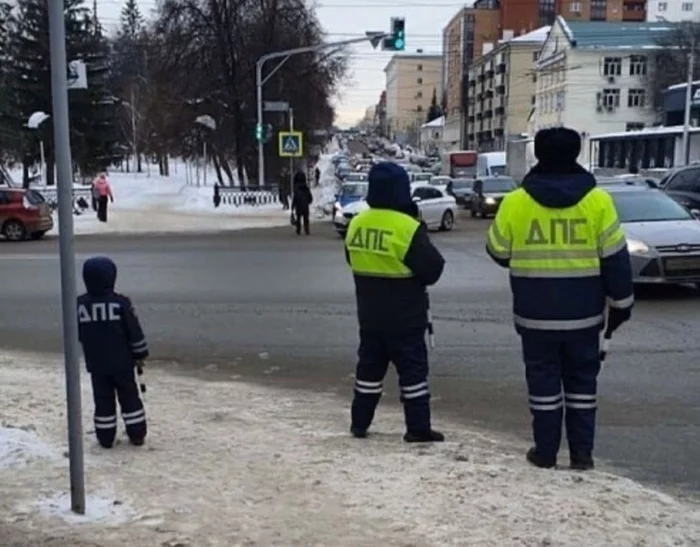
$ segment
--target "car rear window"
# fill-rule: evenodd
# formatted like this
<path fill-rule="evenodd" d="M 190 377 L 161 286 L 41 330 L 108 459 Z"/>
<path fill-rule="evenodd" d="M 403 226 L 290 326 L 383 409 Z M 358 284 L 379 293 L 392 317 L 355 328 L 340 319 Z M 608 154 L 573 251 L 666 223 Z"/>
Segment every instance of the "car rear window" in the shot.
<path fill-rule="evenodd" d="M 39 192 L 32 190 L 27 190 L 25 196 L 28 202 L 33 205 L 38 205 L 45 202 L 44 198 Z"/>

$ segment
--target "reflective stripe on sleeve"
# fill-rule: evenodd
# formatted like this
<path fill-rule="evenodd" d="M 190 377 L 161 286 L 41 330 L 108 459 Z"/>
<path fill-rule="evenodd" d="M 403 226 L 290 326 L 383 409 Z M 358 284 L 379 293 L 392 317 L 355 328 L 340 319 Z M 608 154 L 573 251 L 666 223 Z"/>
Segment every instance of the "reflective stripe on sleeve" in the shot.
<path fill-rule="evenodd" d="M 514 314 L 514 323 L 518 326 L 535 330 L 558 330 L 567 331 L 580 330 L 595 327 L 604 323 L 604 315 L 602 314 L 581 319 L 569 320 L 551 320 L 533 319 L 527 318 Z"/>
<path fill-rule="evenodd" d="M 620 239 L 613 243 L 607 246 L 602 246 L 598 248 L 598 253 L 601 258 L 606 258 L 615 254 L 627 246 L 627 242 L 625 238 L 621 237 Z"/>
<path fill-rule="evenodd" d="M 143 339 L 142 340 L 132 343 L 131 346 L 132 351 L 137 352 L 142 352 L 147 350 L 148 348 L 147 340 Z"/>
<path fill-rule="evenodd" d="M 598 247 L 601 248 L 605 247 L 608 242 L 608 239 L 612 237 L 619 230 L 621 230 L 621 224 L 617 218 L 609 227 L 602 231 L 598 238 Z"/>

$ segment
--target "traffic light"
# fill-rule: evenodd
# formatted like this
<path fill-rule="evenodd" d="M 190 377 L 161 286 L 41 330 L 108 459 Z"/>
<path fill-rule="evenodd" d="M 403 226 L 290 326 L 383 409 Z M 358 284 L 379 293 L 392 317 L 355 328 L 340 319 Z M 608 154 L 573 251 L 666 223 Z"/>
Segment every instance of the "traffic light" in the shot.
<path fill-rule="evenodd" d="M 391 23 L 392 23 L 391 44 L 393 51 L 403 51 L 405 48 L 405 18 L 392 18 Z"/>
<path fill-rule="evenodd" d="M 263 128 L 262 124 L 257 124 L 255 130 L 255 138 L 257 142 L 262 142 L 264 138 L 263 129 Z"/>

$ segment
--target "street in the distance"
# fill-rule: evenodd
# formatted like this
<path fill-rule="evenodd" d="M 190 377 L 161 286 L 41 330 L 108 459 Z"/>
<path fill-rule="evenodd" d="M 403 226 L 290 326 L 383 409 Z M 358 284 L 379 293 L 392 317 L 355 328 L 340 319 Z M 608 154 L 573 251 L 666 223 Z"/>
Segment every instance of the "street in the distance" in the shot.
<path fill-rule="evenodd" d="M 235 373 L 257 382 L 338 393 L 338 405 L 348 404 L 355 361 L 357 334 L 352 280 L 344 259 L 341 242 L 326 223 L 313 224 L 313 236 L 300 240 L 286 227 L 209 235 L 80 237 L 76 242 L 79 265 L 88 255 L 108 254 L 119 264 L 119 287 L 138 303 L 138 311 L 148 333 L 156 365 L 213 379 Z M 697 494 L 700 472 L 695 464 L 700 456 L 700 427 L 696 387 L 700 347 L 690 331 L 698 299 L 692 290 L 681 287 L 640 291 L 633 321 L 615 336 L 608 361 L 600 379 L 601 401 L 598 453 L 605 466 L 666 488 Z M 442 418 L 511 435 L 520 440 L 527 438 L 529 422 L 519 344 L 511 323 L 510 297 L 507 275 L 491 263 L 484 252 L 485 221 L 462 219 L 455 232 L 432 236 L 448 262 L 444 278 L 431 293 L 437 342 L 431 361 L 437 424 Z M 5 276 L 0 292 L 5 312 L 0 319 L 0 344 L 7 348 L 53 352 L 61 350 L 56 240 L 47 240 L 27 246 L 0 245 L 0 258 Z M 387 400 L 398 398 L 392 389 Z"/>

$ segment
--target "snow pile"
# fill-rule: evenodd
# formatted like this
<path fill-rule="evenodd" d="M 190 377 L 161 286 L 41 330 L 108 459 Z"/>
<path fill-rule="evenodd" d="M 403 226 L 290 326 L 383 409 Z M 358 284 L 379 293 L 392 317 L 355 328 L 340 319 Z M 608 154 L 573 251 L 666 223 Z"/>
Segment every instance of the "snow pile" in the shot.
<path fill-rule="evenodd" d="M 331 160 L 333 155 L 323 155 L 320 159 L 317 165 L 320 170 L 321 174 L 319 183 L 319 187 L 315 189 L 316 193 L 315 200 L 318 205 L 317 210 L 324 215 L 328 215 L 332 214 L 332 209 L 335 202 L 338 191 L 338 184 L 335 175 L 335 169 Z"/>
<path fill-rule="evenodd" d="M 523 460 L 522 449 L 455 426 L 445 428 L 450 442 L 433 446 L 412 446 L 402 443 L 402 413 L 384 404 L 378 414 L 377 433 L 364 442 L 349 437 L 347 401 L 328 394 L 310 394 L 242 384 L 213 364 L 206 366 L 211 382 L 151 369 L 148 375 L 149 442 L 139 450 L 123 442 L 110 451 L 100 450 L 91 436 L 89 387 L 84 381 L 87 480 L 90 490 L 103 493 L 93 500 L 92 514 L 83 519 L 66 517 L 67 461 L 60 465 L 41 463 L 10 472 L 0 470 L 0 510 L 19 536 L 32 528 L 63 542 L 51 545 L 66 547 L 90 540 L 102 546 L 125 542 L 146 547 L 177 544 L 216 547 L 247 545 L 298 547 L 314 545 L 344 547 L 368 545 L 429 547 L 442 546 L 535 546 L 580 547 L 583 537 L 586 547 L 692 546 L 700 536 L 700 510 L 623 478 L 599 472 L 584 474 L 532 469 Z M 65 441 L 63 383 L 57 358 L 15 354 L 12 363 L 0 368 L 0 394 L 4 421 L 35 426 L 40 437 L 60 447 Z"/>
<path fill-rule="evenodd" d="M 51 446 L 39 440 L 36 435 L 32 430 L 32 425 L 26 428 L 19 428 L 0 426 L 0 469 L 14 469 L 27 466 L 38 460 L 56 458 L 57 454 Z"/>

